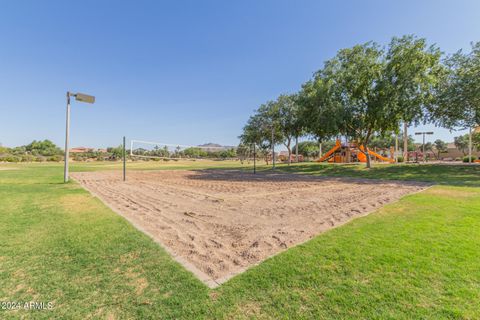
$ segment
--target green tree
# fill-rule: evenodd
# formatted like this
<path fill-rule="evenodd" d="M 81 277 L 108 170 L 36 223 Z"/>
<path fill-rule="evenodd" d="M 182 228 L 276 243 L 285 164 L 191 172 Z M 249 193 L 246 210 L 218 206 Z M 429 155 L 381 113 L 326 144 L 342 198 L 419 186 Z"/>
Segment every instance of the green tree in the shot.
<path fill-rule="evenodd" d="M 278 129 L 281 134 L 281 138 L 288 152 L 288 164 L 290 165 L 291 161 L 291 157 L 292 151 L 291 145 L 293 138 L 297 141 L 302 132 L 302 124 L 296 97 L 293 95 L 280 95 L 275 102 L 275 106 L 272 108 L 272 112 L 278 113 L 273 117 L 276 121 L 278 125 Z"/>
<path fill-rule="evenodd" d="M 468 135 L 464 135 L 460 136 L 454 137 L 454 143 L 457 149 L 462 152 L 464 156 L 468 153 L 465 151 L 467 151 L 469 146 L 469 142 Z"/>
<path fill-rule="evenodd" d="M 439 82 L 444 71 L 440 63 L 441 53 L 437 47 L 433 46 L 428 46 L 425 38 L 418 38 L 413 35 L 406 35 L 400 38 L 394 37 L 390 43 L 385 58 L 385 67 L 384 74 L 386 85 L 384 90 L 388 90 L 389 104 L 398 111 L 394 113 L 404 124 L 404 135 L 403 139 L 404 157 L 408 148 L 408 137 L 407 126 L 413 124 L 417 125 L 426 120 L 427 110 L 431 109 L 435 102 L 436 92 Z"/>
<path fill-rule="evenodd" d="M 424 147 L 423 149 L 422 147 L 422 152 L 424 148 L 425 151 L 424 157 L 426 157 L 427 159 L 428 151 L 433 152 L 434 146 L 435 145 L 431 142 L 426 142 L 424 146 Z"/>
<path fill-rule="evenodd" d="M 243 132 L 239 137 L 241 141 L 241 144 L 246 145 L 251 145 L 255 144 L 259 151 L 263 153 L 268 152 L 270 145 L 268 138 L 266 136 L 263 120 L 259 114 L 253 114 L 249 119 L 246 124 L 243 128 Z M 266 164 L 268 165 L 268 157 L 265 157 Z"/>
<path fill-rule="evenodd" d="M 319 153 L 319 143 L 315 141 L 303 141 L 298 143 L 298 153 L 306 157 L 310 158 L 317 157 Z M 325 149 L 326 150 L 332 149 L 335 144 L 335 141 L 333 140 L 327 140 L 323 142 Z M 296 150 L 297 146 L 297 145 L 293 146 Z"/>
<path fill-rule="evenodd" d="M 260 152 L 264 157 L 268 166 L 268 161 L 269 149 L 273 149 L 273 146 L 278 143 L 284 141 L 284 136 L 280 130 L 279 119 L 280 114 L 278 111 L 278 104 L 272 101 L 270 101 L 265 104 L 262 104 L 249 119 L 243 129 L 243 131 L 239 138 L 243 144 L 254 144 L 258 147 Z"/>
<path fill-rule="evenodd" d="M 322 69 L 316 72 L 313 79 L 303 84 L 297 98 L 297 102 L 299 106 L 299 117 L 303 128 L 303 132 L 316 138 L 318 142 L 317 150 L 321 153 L 320 146 L 324 143 L 340 133 L 340 128 L 342 121 L 342 106 L 335 97 L 333 82 L 331 80 L 333 72 L 331 68 L 331 63 Z"/>
<path fill-rule="evenodd" d="M 434 141 L 434 146 L 436 151 L 437 159 L 440 159 L 440 154 L 448 151 L 447 144 L 447 143 L 440 139 L 438 139 Z"/>
<path fill-rule="evenodd" d="M 436 106 L 432 111 L 432 118 L 440 125 L 450 129 L 461 128 L 472 128 L 480 125 L 480 41 L 475 44 L 472 44 L 472 49 L 470 53 L 466 54 L 460 51 L 447 58 L 445 62 L 448 67 L 448 73 L 442 79 Z"/>
<path fill-rule="evenodd" d="M 60 155 L 64 152 L 51 141 L 49 140 L 38 141 L 34 140 L 29 144 L 25 146 L 24 147 L 25 152 L 27 152 L 33 155 L 52 156 L 56 155 Z"/>
<path fill-rule="evenodd" d="M 480 133 L 475 133 L 473 134 L 472 135 L 472 143 L 476 150 L 479 151 L 480 149 Z"/>
<path fill-rule="evenodd" d="M 123 147 L 124 146 L 120 145 L 117 147 L 109 147 L 108 146 L 107 151 L 110 155 L 110 157 L 113 161 L 114 160 L 122 159 L 123 155 Z M 137 150 L 139 150 L 138 148 Z"/>
<path fill-rule="evenodd" d="M 202 148 L 194 147 L 190 147 L 185 149 L 184 148 L 183 153 L 184 155 L 189 158 L 204 158 L 208 156 L 208 153 L 204 150 Z"/>
<path fill-rule="evenodd" d="M 449 68 L 449 72 L 443 79 L 438 100 L 437 106 L 432 113 L 437 122 L 441 125 L 450 129 L 454 129 L 458 127 L 465 129 L 472 129 L 480 124 L 480 41 L 472 45 L 472 49 L 470 53 L 465 54 L 460 51 L 447 58 L 446 64 Z"/>
<path fill-rule="evenodd" d="M 382 136 L 378 135 L 373 136 L 369 144 L 370 147 L 372 148 L 387 149 L 395 145 L 396 136 L 395 136 L 391 134 L 387 134 Z"/>
<path fill-rule="evenodd" d="M 399 117 L 397 108 L 392 108 L 391 101 L 391 92 L 384 77 L 385 63 L 382 57 L 383 51 L 374 43 L 368 43 L 363 45 L 357 45 L 352 48 L 340 50 L 336 57 L 326 63 L 332 70 L 330 79 L 334 84 L 335 97 L 343 109 L 342 114 L 344 129 L 344 133 L 358 141 L 367 156 L 367 168 L 372 167 L 368 153 L 368 143 L 375 132 L 381 135 L 398 129 Z"/>
<path fill-rule="evenodd" d="M 14 155 L 23 155 L 27 153 L 25 146 L 16 146 L 18 147 L 14 147 L 10 149 L 10 152 Z"/>
<path fill-rule="evenodd" d="M 170 153 L 167 146 L 159 147 L 161 146 L 156 145 L 153 150 L 150 151 L 149 154 L 151 156 L 166 158 L 170 157 Z"/>
<path fill-rule="evenodd" d="M 303 141 L 295 145 L 296 146 L 293 147 L 299 151 L 297 152 L 305 157 L 315 157 L 318 155 L 319 149 L 319 145 L 317 142 L 313 141 Z"/>
<path fill-rule="evenodd" d="M 229 159 L 237 157 L 237 152 L 235 148 L 228 148 L 230 149 L 223 150 L 219 152 L 218 156 L 223 159 Z"/>

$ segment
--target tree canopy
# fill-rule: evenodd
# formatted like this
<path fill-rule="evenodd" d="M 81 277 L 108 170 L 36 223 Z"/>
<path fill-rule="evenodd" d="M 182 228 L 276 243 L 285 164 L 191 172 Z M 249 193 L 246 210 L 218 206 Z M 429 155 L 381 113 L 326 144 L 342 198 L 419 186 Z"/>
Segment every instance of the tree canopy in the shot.
<path fill-rule="evenodd" d="M 318 142 L 327 141 L 337 136 L 345 136 L 363 146 L 363 152 L 367 153 L 369 147 L 382 145 L 384 149 L 387 142 L 394 144 L 394 137 L 400 133 L 400 125 L 425 123 L 430 122 L 450 128 L 472 126 L 480 124 L 480 42 L 472 46 L 472 50 L 468 55 L 460 52 L 443 60 L 441 51 L 435 45 L 428 45 L 426 39 L 418 38 L 413 35 L 408 35 L 401 37 L 394 37 L 387 46 L 381 46 L 374 42 L 370 42 L 339 50 L 335 56 L 324 63 L 323 67 L 314 73 L 313 77 L 302 85 L 298 93 L 287 95 L 281 95 L 276 99 L 260 106 L 245 125 L 241 138 L 243 143 L 255 143 L 266 151 L 271 145 L 273 129 L 275 143 L 284 143 L 290 153 L 291 138 L 303 135 L 314 137 Z M 404 151 L 414 149 L 412 138 L 404 131 Z M 370 167 L 370 157 L 367 157 L 367 167 Z"/>
<path fill-rule="evenodd" d="M 447 71 L 440 84 L 440 88 L 437 100 L 437 104 L 432 110 L 432 116 L 434 121 L 440 125 L 452 129 L 457 127 L 466 128 L 471 128 L 480 125 L 480 41 L 472 45 L 472 49 L 470 53 L 464 54 L 461 50 L 446 58 L 444 63 L 447 67 Z"/>
<path fill-rule="evenodd" d="M 29 144 L 25 146 L 24 147 L 26 152 L 28 152 L 33 155 L 51 156 L 55 155 L 59 155 L 63 153 L 63 151 L 55 145 L 52 141 L 48 140 L 38 141 L 34 140 Z"/>

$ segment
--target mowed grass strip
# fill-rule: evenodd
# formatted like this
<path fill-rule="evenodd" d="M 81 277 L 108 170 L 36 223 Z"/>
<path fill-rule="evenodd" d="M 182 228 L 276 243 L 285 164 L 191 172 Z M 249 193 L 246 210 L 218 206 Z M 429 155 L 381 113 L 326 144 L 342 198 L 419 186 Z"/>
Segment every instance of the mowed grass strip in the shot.
<path fill-rule="evenodd" d="M 156 316 L 160 318 L 193 317 L 203 312 L 198 310 L 202 305 L 194 302 L 199 299 L 208 297 L 208 290 L 195 278 L 176 263 L 162 250 L 146 236 L 136 230 L 122 218 L 111 211 L 100 202 L 74 183 L 63 185 L 61 174 L 47 175 L 39 166 L 33 169 L 25 168 L 20 171 L 8 171 L 0 176 L 0 208 L 2 223 L 0 227 L 0 301 L 53 301 L 55 308 L 51 311 L 26 311 L 9 312 L 7 317 L 29 315 L 33 318 L 113 318 Z M 17 184 L 4 184 L 4 180 L 9 181 L 15 179 Z M 46 166 L 45 171 L 52 173 L 51 166 Z"/>
<path fill-rule="evenodd" d="M 442 185 L 480 187 L 480 165 L 476 164 L 472 165 L 458 163 L 446 164 L 393 164 L 377 163 L 370 169 L 366 169 L 364 164 L 360 163 L 354 164 L 335 164 L 304 162 L 306 163 L 279 164 L 276 168 L 280 171 L 315 175 L 339 177 L 351 177 L 373 179 L 398 180 L 431 182 Z M 259 170 L 271 170 L 266 166 L 262 166 Z"/>
<path fill-rule="evenodd" d="M 73 182 L 63 186 L 61 166 L 22 165 L 19 170 L 1 170 L 0 176 L 0 301 L 52 301 L 55 309 L 48 311 L 0 311 L 0 318 L 33 318 L 37 319 L 68 318 L 217 319 L 276 319 L 280 318 L 341 319 L 382 319 L 386 318 L 473 319 L 480 317 L 480 223 L 480 188 L 451 186 L 437 186 L 420 193 L 408 196 L 371 214 L 328 232 L 272 258 L 240 275 L 216 289 L 210 290 L 173 260 L 157 245 Z M 466 173 L 459 171 L 444 179 L 453 185 L 470 181 L 469 177 L 458 179 Z"/>

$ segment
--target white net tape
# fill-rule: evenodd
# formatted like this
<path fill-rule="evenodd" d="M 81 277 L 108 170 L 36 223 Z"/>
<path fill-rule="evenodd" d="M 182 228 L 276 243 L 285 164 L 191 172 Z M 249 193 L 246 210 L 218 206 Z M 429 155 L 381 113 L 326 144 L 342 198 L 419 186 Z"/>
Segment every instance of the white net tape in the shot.
<path fill-rule="evenodd" d="M 191 160 L 204 159 L 227 160 L 247 159 L 253 155 L 252 147 L 248 146 L 222 146 L 215 144 L 209 144 L 197 146 L 165 143 L 139 140 L 131 140 L 130 145 L 130 156 L 142 158 L 173 159 L 180 159 Z"/>

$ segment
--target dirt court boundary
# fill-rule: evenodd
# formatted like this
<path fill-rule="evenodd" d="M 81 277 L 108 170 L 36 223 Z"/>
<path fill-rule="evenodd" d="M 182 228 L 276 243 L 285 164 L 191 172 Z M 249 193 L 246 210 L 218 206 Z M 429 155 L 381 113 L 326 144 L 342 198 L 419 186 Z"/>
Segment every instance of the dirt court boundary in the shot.
<path fill-rule="evenodd" d="M 111 210 L 120 216 L 124 218 L 135 228 L 149 237 L 163 249 L 177 262 L 183 266 L 186 270 L 190 272 L 211 289 L 217 287 L 222 284 L 212 279 L 206 274 L 197 268 L 192 264 L 180 256 L 176 254 L 169 248 L 165 246 L 162 242 L 157 239 L 148 231 L 132 219 L 124 214 L 119 210 L 112 206 L 108 203 L 102 200 L 100 196 L 91 190 L 87 187 L 83 186 L 74 178 L 72 178 L 75 182 L 79 184 L 94 197 L 98 199 L 106 206 Z"/>
<path fill-rule="evenodd" d="M 198 171 L 176 170 L 162 170 L 131 173 L 126 182 L 122 182 L 119 172 L 89 172 L 72 174 L 73 179 L 113 211 L 123 217 L 132 225 L 162 247 L 172 258 L 210 288 L 215 288 L 237 275 L 286 250 L 306 242 L 322 233 L 342 225 L 354 219 L 368 215 L 385 204 L 394 202 L 406 195 L 422 191 L 432 185 L 426 183 L 349 178 L 314 177 L 295 174 L 248 174 L 223 170 L 204 170 Z M 359 201 L 366 197 L 366 201 Z"/>

